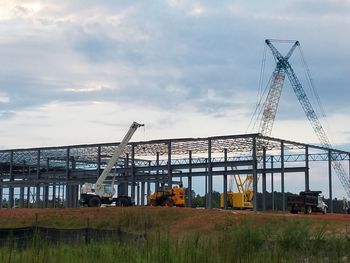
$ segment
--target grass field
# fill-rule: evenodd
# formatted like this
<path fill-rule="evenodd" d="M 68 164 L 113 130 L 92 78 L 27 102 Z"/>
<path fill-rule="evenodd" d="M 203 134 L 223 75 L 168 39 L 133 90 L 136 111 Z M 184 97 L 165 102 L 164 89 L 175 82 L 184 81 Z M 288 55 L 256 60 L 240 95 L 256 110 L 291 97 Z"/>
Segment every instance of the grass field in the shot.
<path fill-rule="evenodd" d="M 280 213 L 262 213 L 196 209 L 142 207 L 120 208 L 111 207 L 97 209 L 93 208 L 73 209 L 10 209 L 0 211 L 0 227 L 20 227 L 34 225 L 59 228 L 82 228 L 87 227 L 109 229 L 121 228 L 125 232 L 140 234 L 145 238 L 123 242 L 114 242 L 106 240 L 104 242 L 72 245 L 62 244 L 52 246 L 44 240 L 34 239 L 32 244 L 29 248 L 22 250 L 11 247 L 4 247 L 0 249 L 0 262 L 162 262 L 350 262 L 350 219 L 349 215 L 295 215 Z"/>

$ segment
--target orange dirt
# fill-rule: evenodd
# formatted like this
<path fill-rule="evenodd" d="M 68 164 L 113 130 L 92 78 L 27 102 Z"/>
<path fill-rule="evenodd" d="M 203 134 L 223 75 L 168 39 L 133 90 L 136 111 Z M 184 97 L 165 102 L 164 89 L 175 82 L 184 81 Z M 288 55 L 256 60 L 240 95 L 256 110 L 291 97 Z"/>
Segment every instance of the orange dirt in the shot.
<path fill-rule="evenodd" d="M 38 224 L 49 227 L 70 228 L 86 227 L 88 225 L 94 227 L 115 227 L 118 220 L 128 213 L 131 220 L 136 217 L 143 218 L 148 217 L 169 229 L 169 234 L 188 233 L 188 232 L 203 233 L 218 229 L 222 229 L 225 225 L 242 220 L 250 220 L 256 224 L 262 224 L 271 220 L 293 220 L 293 218 L 305 219 L 310 220 L 316 224 L 326 223 L 330 228 L 332 232 L 344 232 L 347 227 L 350 229 L 350 215 L 342 214 L 313 214 L 309 215 L 284 213 L 280 212 L 263 212 L 222 210 L 218 209 L 203 209 L 159 207 L 131 207 L 125 208 L 108 207 L 104 208 L 47 209 L 0 209 L 0 228 L 22 227 L 32 225 L 37 220 Z"/>

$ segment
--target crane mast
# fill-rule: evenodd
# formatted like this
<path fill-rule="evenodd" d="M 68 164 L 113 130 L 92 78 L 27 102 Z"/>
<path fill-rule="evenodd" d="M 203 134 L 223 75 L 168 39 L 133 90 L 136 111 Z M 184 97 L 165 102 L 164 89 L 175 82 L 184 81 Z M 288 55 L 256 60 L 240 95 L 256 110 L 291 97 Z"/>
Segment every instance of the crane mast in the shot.
<path fill-rule="evenodd" d="M 280 74 L 286 74 L 297 97 L 311 125 L 319 140 L 321 145 L 326 148 L 333 149 L 332 145 L 311 104 L 302 86 L 288 60 L 293 51 L 295 47 L 300 45 L 298 41 L 295 42 L 292 48 L 284 58 L 281 54 L 273 45 L 270 40 L 264 40 L 272 52 L 272 53 L 277 63 L 276 69 L 279 68 L 284 72 Z M 348 179 L 347 173 L 340 162 L 331 157 L 333 159 L 332 166 L 347 194 L 350 199 L 350 182 Z M 271 121 L 273 125 L 275 115 L 277 110 L 277 106 L 272 109 L 276 112 L 269 114 L 274 117 L 262 119 L 262 122 L 267 122 L 272 128 Z M 277 81 L 274 77 L 270 88 L 270 92 L 275 86 L 279 87 L 278 79 Z M 267 105 L 273 104 L 276 98 L 272 99 L 268 97 L 267 100 Z M 265 109 L 268 109 L 265 105 Z"/>
<path fill-rule="evenodd" d="M 259 126 L 259 133 L 265 136 L 270 136 L 271 134 L 275 118 L 279 102 L 281 95 L 284 82 L 285 78 L 285 62 L 288 62 L 288 60 L 294 51 L 299 44 L 297 40 L 284 58 L 279 52 L 274 56 L 277 63 L 276 67 L 272 75 L 271 85 L 266 99 L 263 106 L 263 111 Z"/>

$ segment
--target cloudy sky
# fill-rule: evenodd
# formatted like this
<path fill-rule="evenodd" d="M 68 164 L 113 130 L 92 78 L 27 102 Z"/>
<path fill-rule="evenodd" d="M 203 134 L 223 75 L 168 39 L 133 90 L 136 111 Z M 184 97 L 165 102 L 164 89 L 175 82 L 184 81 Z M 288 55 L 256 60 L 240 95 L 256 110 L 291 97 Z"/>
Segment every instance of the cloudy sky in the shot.
<path fill-rule="evenodd" d="M 341 0 L 279 1 L 195 1 L 191 0 L 109 1 L 79 0 L 71 1 L 1 0 L 0 5 L 0 117 L 1 149 L 25 147 L 120 141 L 131 122 L 135 120 L 146 124 L 145 130 L 136 134 L 134 140 L 177 137 L 195 137 L 253 132 L 247 128 L 258 99 L 260 73 L 266 38 L 299 40 L 327 116 L 323 121 L 333 143 L 339 148 L 350 150 L 349 104 L 350 34 L 350 1 Z M 316 144 L 317 140 L 290 86 L 286 82 L 272 136 Z M 296 50 L 290 61 L 301 81 L 305 81 L 305 70 L 302 66 L 300 55 Z M 274 68 L 272 53 L 266 50 L 265 85 Z M 291 45 L 276 46 L 285 53 Z"/>
<path fill-rule="evenodd" d="M 264 39 L 269 38 L 299 40 L 323 105 L 327 114 L 326 127 L 335 144 L 345 148 L 350 136 L 349 119 L 348 71 L 350 67 L 349 55 L 350 1 L 270 1 L 262 3 L 249 1 L 203 1 L 180 0 L 158 1 L 56 1 L 2 0 L 0 4 L 0 118 L 1 148 L 6 148 L 118 141 L 133 120 L 146 123 L 145 131 L 135 135 L 134 140 L 176 137 L 193 137 L 242 133 L 246 132 L 258 98 L 261 63 L 265 48 Z M 317 140 L 290 86 L 286 82 L 272 136 L 313 143 Z M 297 50 L 290 61 L 302 81 L 306 78 Z M 268 50 L 264 77 L 266 83 L 274 68 L 272 55 Z M 283 53 L 290 45 L 280 46 L 276 45 Z M 296 132 L 290 133 L 291 125 L 299 127 Z"/>

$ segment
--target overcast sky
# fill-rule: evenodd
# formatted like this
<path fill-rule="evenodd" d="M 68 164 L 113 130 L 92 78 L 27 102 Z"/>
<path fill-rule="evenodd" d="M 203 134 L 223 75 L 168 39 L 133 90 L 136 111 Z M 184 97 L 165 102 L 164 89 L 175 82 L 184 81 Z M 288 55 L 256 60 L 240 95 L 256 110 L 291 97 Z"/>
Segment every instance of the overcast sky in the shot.
<path fill-rule="evenodd" d="M 282 1 L 206 1 L 177 0 L 125 1 L 63 0 L 59 1 L 1 0 L 0 5 L 0 117 L 1 149 L 23 147 L 75 144 L 119 141 L 133 120 L 146 124 L 146 131 L 136 133 L 133 140 L 179 137 L 193 137 L 245 133 L 258 98 L 260 73 L 266 38 L 299 40 L 328 119 L 322 119 L 333 143 L 339 148 L 350 150 L 348 143 L 350 136 L 349 104 L 350 34 L 350 1 L 340 0 Z M 317 143 L 317 139 L 287 81 L 286 82 L 272 136 L 310 143 Z M 301 81 L 305 80 L 305 71 L 302 66 L 299 52 L 295 51 L 290 61 Z M 274 68 L 272 53 L 268 51 L 264 79 L 268 80 Z M 290 48 L 288 44 L 277 48 L 285 52 Z"/>
<path fill-rule="evenodd" d="M 176 137 L 193 137 L 245 133 L 257 101 L 260 73 L 266 38 L 287 39 L 296 39 L 300 41 L 316 87 L 328 117 L 326 127 L 335 144 L 346 144 L 350 136 L 349 119 L 348 71 L 350 67 L 349 56 L 350 1 L 270 1 L 262 3 L 249 1 L 145 1 L 13 1 L 2 0 L 0 4 L 0 88 L 1 148 L 23 147 L 118 141 L 133 120 L 146 124 L 146 131 L 135 135 L 134 140 Z M 272 136 L 313 143 L 317 140 L 290 86 L 286 81 Z M 268 50 L 265 72 L 265 83 L 274 69 L 272 55 Z M 296 70 L 302 68 L 297 50 L 290 60 Z M 303 82 L 305 70 L 300 70 L 299 78 Z M 290 125 L 300 127 L 291 133 Z M 291 46 L 281 47 L 276 44 L 282 52 Z"/>

